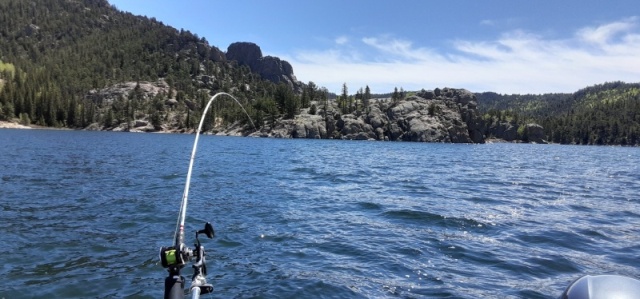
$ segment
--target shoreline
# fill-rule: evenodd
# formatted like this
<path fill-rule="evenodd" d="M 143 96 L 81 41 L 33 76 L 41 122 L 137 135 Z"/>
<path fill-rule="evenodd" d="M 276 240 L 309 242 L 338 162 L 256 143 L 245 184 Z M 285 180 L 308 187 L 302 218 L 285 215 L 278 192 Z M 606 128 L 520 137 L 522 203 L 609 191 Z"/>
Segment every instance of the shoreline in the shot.
<path fill-rule="evenodd" d="M 63 128 L 51 127 L 35 125 L 31 124 L 32 125 L 23 125 L 17 122 L 7 121 L 0 121 L 0 129 L 25 129 L 30 130 L 28 129 L 47 130 L 73 130 L 75 129 L 67 128 Z"/>
<path fill-rule="evenodd" d="M 0 121 L 0 129 L 26 129 L 59 130 L 75 130 L 68 128 L 58 128 L 46 127 L 34 125 L 25 126 L 15 122 L 5 121 Z M 154 132 L 136 131 L 129 131 L 128 133 L 139 133 L 162 134 L 193 134 L 193 131 L 180 132 L 176 131 L 158 131 Z M 512 141 L 507 141 L 502 139 L 494 138 L 487 138 L 484 144 L 509 143 L 535 144 L 536 143 L 531 143 Z M 201 132 L 201 134 L 206 135 L 220 135 L 218 134 L 213 134 L 209 132 Z M 219 134 L 222 136 L 242 136 L 240 135 L 229 135 Z M 611 146 L 619 146 L 626 147 L 630 145 L 608 145 Z M 547 141 L 547 143 L 542 144 L 557 144 Z M 99 131 L 105 131 L 103 130 L 96 130 Z"/>
<path fill-rule="evenodd" d="M 27 126 L 22 125 L 18 123 L 5 121 L 0 121 L 0 128 L 17 129 L 33 129 L 33 127 Z"/>
<path fill-rule="evenodd" d="M 39 126 L 33 125 L 26 126 L 15 122 L 5 121 L 0 121 L 0 129 L 32 129 L 55 130 L 73 130 L 75 129 L 63 128 L 56 128 Z M 133 133 L 139 133 L 162 134 L 192 134 L 195 132 L 191 131 L 180 132 L 178 131 L 163 131 L 147 132 L 140 130 L 134 130 L 130 131 L 120 131 L 118 132 Z M 518 143 L 520 142 L 509 141 L 493 138 L 487 138 L 484 144 L 503 143 Z M 201 134 L 206 135 L 220 135 L 216 133 L 205 132 L 201 132 Z M 241 136 L 243 135 L 223 134 L 219 134 L 222 136 Z M 107 132 L 104 130 L 96 130 L 101 131 Z M 274 136 L 270 138 L 275 138 Z"/>

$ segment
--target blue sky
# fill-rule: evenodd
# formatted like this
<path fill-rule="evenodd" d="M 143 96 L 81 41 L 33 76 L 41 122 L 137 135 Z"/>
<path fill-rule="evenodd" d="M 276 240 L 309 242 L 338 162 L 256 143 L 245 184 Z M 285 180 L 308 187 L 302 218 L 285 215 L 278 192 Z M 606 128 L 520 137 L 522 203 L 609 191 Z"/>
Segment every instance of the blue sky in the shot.
<path fill-rule="evenodd" d="M 121 10 L 154 18 L 172 27 L 189 30 L 225 52 L 229 44 L 238 41 L 254 42 L 260 46 L 264 55 L 277 56 L 291 63 L 298 81 L 312 81 L 338 94 L 344 82 L 352 93 L 367 84 L 376 93 L 391 92 L 395 86 L 407 90 L 432 89 L 439 87 L 465 88 L 475 92 L 522 93 L 573 92 L 590 85 L 613 81 L 640 82 L 640 7 L 636 0 L 562 0 L 467 0 L 445 1 L 413 0 L 333 0 L 313 1 L 261 0 L 191 0 L 187 1 L 149 0 L 108 0 Z"/>

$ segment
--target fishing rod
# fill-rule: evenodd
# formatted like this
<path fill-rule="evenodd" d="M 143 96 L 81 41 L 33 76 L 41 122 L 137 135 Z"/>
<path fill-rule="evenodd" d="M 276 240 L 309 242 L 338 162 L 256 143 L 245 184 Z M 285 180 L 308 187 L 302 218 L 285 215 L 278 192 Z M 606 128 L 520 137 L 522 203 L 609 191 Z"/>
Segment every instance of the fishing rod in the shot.
<path fill-rule="evenodd" d="M 214 237 L 215 233 L 212 225 L 208 221 L 205 225 L 204 229 L 196 231 L 196 241 L 194 249 L 187 247 L 184 243 L 184 228 L 192 170 L 196 154 L 199 137 L 205 118 L 206 114 L 214 100 L 220 96 L 225 95 L 233 99 L 242 109 L 249 119 L 255 130 L 256 127 L 251 118 L 245 109 L 236 98 L 227 93 L 220 92 L 211 97 L 204 110 L 198 127 L 195 133 L 195 139 L 191 155 L 183 194 L 174 237 L 174 245 L 169 247 L 161 247 L 160 252 L 161 265 L 168 270 L 169 274 L 165 281 L 164 299 L 184 299 L 184 294 L 185 278 L 180 274 L 180 270 L 194 257 L 195 261 L 192 266 L 194 270 L 192 277 L 191 285 L 189 289 L 193 299 L 199 298 L 201 294 L 211 293 L 214 287 L 206 282 L 206 268 L 204 247 L 198 238 L 199 234 L 204 234 L 210 239 Z"/>

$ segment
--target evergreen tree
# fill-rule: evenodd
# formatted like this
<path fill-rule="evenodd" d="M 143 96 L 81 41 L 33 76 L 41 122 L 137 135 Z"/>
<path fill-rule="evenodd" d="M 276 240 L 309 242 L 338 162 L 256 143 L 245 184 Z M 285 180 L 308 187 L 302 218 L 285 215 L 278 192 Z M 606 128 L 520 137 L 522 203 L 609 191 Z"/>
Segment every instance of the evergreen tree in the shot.
<path fill-rule="evenodd" d="M 364 92 L 363 98 L 364 106 L 367 107 L 370 105 L 370 102 L 369 102 L 372 97 L 371 94 L 370 89 L 368 85 L 366 85 Z"/>
<path fill-rule="evenodd" d="M 276 102 L 280 109 L 281 113 L 285 114 L 285 118 L 293 118 L 297 114 L 299 107 L 299 102 L 298 98 L 294 95 L 292 90 L 286 84 L 282 83 L 277 86 L 275 97 Z"/>
<path fill-rule="evenodd" d="M 348 90 L 346 82 L 344 82 L 342 88 L 342 92 L 340 98 L 340 105 L 342 113 L 345 114 L 349 113 L 348 106 Z"/>
<path fill-rule="evenodd" d="M 394 90 L 392 97 L 392 99 L 394 103 L 401 99 L 401 96 L 399 92 L 397 87 L 395 87 Z"/>

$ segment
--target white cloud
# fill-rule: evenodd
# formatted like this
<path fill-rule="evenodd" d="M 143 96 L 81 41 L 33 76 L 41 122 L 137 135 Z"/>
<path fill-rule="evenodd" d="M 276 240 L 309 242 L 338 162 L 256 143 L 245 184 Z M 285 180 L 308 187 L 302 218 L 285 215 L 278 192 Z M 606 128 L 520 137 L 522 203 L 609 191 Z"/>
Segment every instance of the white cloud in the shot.
<path fill-rule="evenodd" d="M 383 37 L 366 37 L 361 39 L 363 43 L 383 53 L 389 58 L 403 61 L 407 60 L 420 61 L 435 54 L 428 50 L 423 48 L 414 48 L 412 42 L 393 38 L 386 36 Z"/>
<path fill-rule="evenodd" d="M 608 42 L 618 34 L 629 33 L 637 24 L 637 18 L 630 18 L 620 21 L 611 23 L 596 27 L 589 27 L 582 29 L 578 32 L 578 36 L 585 41 L 597 44 L 602 45 L 606 44 Z"/>
<path fill-rule="evenodd" d="M 517 30 L 506 33 L 494 40 L 484 41 L 459 40 L 451 42 L 451 48 L 446 52 L 416 46 L 410 41 L 387 35 L 375 37 L 363 37 L 358 47 L 348 46 L 336 39 L 336 47 L 322 51 L 303 51 L 290 55 L 277 55 L 293 64 L 296 76 L 302 81 L 312 81 L 337 93 L 345 81 L 352 91 L 368 84 L 374 92 L 390 92 L 395 87 L 402 87 L 406 90 L 432 89 L 436 87 L 451 87 L 464 88 L 474 91 L 493 91 L 503 93 L 525 93 L 572 92 L 590 85 L 611 81 L 640 82 L 640 34 L 638 30 L 638 18 L 630 18 L 619 21 L 579 30 L 571 37 L 563 39 L 550 39 L 528 32 Z"/>

